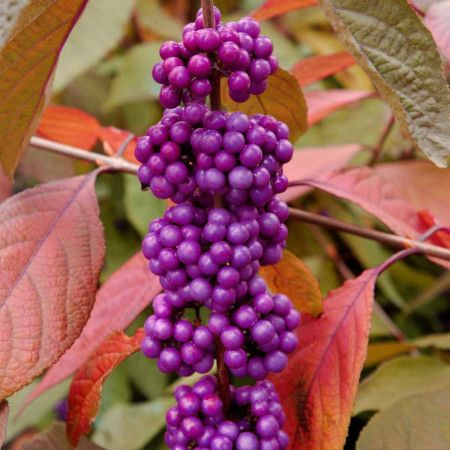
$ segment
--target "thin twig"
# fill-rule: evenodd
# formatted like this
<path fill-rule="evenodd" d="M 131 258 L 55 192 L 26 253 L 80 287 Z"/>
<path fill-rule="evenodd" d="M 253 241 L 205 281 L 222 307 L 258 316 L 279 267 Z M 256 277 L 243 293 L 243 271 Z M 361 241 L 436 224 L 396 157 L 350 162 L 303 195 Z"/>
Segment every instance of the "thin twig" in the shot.
<path fill-rule="evenodd" d="M 128 145 L 134 138 L 135 137 L 133 133 L 129 133 L 129 134 L 124 140 L 121 144 L 115 156 L 115 157 L 120 158 L 122 157 Z"/>
<path fill-rule="evenodd" d="M 137 174 L 138 166 L 119 157 L 112 157 L 100 154 L 75 147 L 59 143 L 46 139 L 34 136 L 30 139 L 30 145 L 41 150 L 44 150 L 82 160 L 96 164 L 101 167 L 106 166 L 112 170 L 133 174 Z"/>
<path fill-rule="evenodd" d="M 389 117 L 383 129 L 378 141 L 374 147 L 372 157 L 370 163 L 369 161 L 369 166 L 373 166 L 379 161 L 383 147 L 395 123 L 395 118 L 393 114 L 389 111 Z"/>
<path fill-rule="evenodd" d="M 450 250 L 442 247 L 399 236 L 392 234 L 365 228 L 351 224 L 329 217 L 293 208 L 289 208 L 290 216 L 301 220 L 305 222 L 311 223 L 373 240 L 377 241 L 394 248 L 404 249 L 407 248 L 418 248 L 420 252 L 430 256 L 434 256 L 446 260 L 450 260 Z"/>

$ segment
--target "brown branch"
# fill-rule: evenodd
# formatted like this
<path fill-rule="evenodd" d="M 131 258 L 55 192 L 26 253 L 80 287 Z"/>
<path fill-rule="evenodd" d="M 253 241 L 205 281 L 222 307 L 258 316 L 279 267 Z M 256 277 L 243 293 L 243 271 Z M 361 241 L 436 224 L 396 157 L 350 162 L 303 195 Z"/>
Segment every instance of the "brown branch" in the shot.
<path fill-rule="evenodd" d="M 373 148 L 373 152 L 372 157 L 369 163 L 369 166 L 372 166 L 378 162 L 380 158 L 382 150 L 387 139 L 395 123 L 395 118 L 393 114 L 389 111 L 389 117 L 382 131 L 378 141 Z"/>
<path fill-rule="evenodd" d="M 105 166 L 113 170 L 126 173 L 136 174 L 139 166 L 120 157 L 112 157 L 71 146 L 59 143 L 46 139 L 34 136 L 30 139 L 30 146 L 34 147 L 38 149 L 47 151 L 63 155 L 93 163 L 101 167 Z"/>
<path fill-rule="evenodd" d="M 407 248 L 418 248 L 421 253 L 450 261 L 450 250 L 443 247 L 438 246 L 400 236 L 371 229 L 367 229 L 356 225 L 351 224 L 329 217 L 293 208 L 289 208 L 290 216 L 301 220 L 305 222 L 319 225 L 339 231 L 355 235 L 377 241 L 394 248 L 404 249 Z"/>

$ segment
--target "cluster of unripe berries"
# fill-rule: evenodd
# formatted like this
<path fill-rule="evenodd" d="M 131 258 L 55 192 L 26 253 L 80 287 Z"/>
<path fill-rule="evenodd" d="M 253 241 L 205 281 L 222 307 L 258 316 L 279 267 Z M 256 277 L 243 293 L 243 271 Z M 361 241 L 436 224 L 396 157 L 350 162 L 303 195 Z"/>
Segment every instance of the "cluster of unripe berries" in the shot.
<path fill-rule="evenodd" d="M 165 440 L 170 449 L 183 450 L 191 449 L 202 450 L 274 450 L 287 448 L 288 440 L 286 433 L 282 431 L 285 420 L 285 416 L 272 383 L 265 381 L 259 382 L 253 387 L 247 386 L 236 388 L 231 386 L 229 392 L 231 413 L 229 419 L 223 415 L 223 404 L 217 392 L 217 379 L 212 376 L 205 376 L 192 387 L 184 385 L 177 388 L 175 394 L 177 404 L 166 413 L 167 427 Z"/>
<path fill-rule="evenodd" d="M 250 17 L 244 18 L 237 22 L 222 23 L 220 11 L 215 7 L 214 12 L 215 26 L 210 28 L 204 26 L 203 15 L 200 9 L 195 22 L 187 24 L 184 28 L 181 42 L 169 41 L 161 45 L 160 54 L 162 61 L 156 64 L 153 69 L 153 77 L 155 81 L 163 85 L 160 91 L 160 103 L 165 108 L 173 108 L 179 105 L 183 100 L 186 104 L 192 101 L 204 103 L 212 88 L 210 78 L 213 68 L 227 78 L 230 97 L 237 102 L 244 102 L 253 94 L 261 94 L 266 90 L 268 77 L 278 69 L 278 61 L 272 54 L 273 46 L 271 40 L 266 36 L 261 36 L 259 23 Z"/>
<path fill-rule="evenodd" d="M 230 95 L 235 101 L 244 101 L 252 94 L 262 94 L 267 84 L 267 77 L 278 68 L 270 40 L 261 35 L 258 23 L 250 18 L 226 24 L 221 23 L 220 12 L 214 9 L 216 27 L 206 29 L 200 11 L 195 22 L 185 27 L 182 42 L 166 42 L 161 48 L 162 61 L 153 70 L 154 79 L 163 84 L 160 100 L 165 110 L 162 120 L 137 141 L 136 157 L 141 163 L 138 174 L 141 184 L 160 199 L 171 199 L 175 204 L 160 218 L 151 223 L 142 247 L 151 271 L 159 277 L 163 292 L 153 300 L 153 313 L 146 321 L 142 350 L 147 357 L 157 359 L 160 371 L 186 376 L 196 373 L 205 374 L 212 369 L 220 345 L 225 366 L 234 377 L 251 377 L 257 381 L 256 386 L 229 387 L 229 404 L 226 410 L 218 393 L 217 378 L 207 375 L 192 387 L 180 386 L 176 392 L 177 406 L 168 411 L 166 443 L 173 450 L 274 450 L 287 448 L 287 435 L 281 431 L 285 418 L 273 385 L 265 380 L 268 374 L 282 371 L 287 363 L 287 356 L 298 346 L 295 331 L 301 317 L 285 294 L 272 294 L 258 273 L 260 266 L 275 264 L 280 260 L 286 245 L 288 206 L 275 196 L 287 189 L 288 181 L 283 172 L 283 165 L 292 158 L 293 150 L 287 125 L 270 116 L 258 114 L 250 116 L 237 112 L 211 111 L 204 102 L 211 89 L 210 73 L 215 70 L 228 79 Z"/>

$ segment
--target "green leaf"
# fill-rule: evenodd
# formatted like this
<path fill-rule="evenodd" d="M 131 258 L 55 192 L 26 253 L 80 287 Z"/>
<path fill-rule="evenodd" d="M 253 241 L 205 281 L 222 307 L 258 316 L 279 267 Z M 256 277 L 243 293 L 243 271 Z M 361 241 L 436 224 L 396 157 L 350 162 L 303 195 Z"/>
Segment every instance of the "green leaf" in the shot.
<path fill-rule="evenodd" d="M 100 408 L 98 415 L 99 417 L 105 414 L 109 409 L 118 404 L 124 404 L 131 400 L 132 393 L 130 385 L 129 386 L 127 376 L 122 362 L 122 364 L 115 368 L 107 378 L 102 388 Z"/>
<path fill-rule="evenodd" d="M 38 383 L 37 380 L 16 393 L 8 399 L 10 406 L 10 415 L 11 419 L 8 424 L 7 433 L 8 440 L 13 438 L 28 427 L 41 426 L 45 424 L 54 418 L 53 409 L 56 403 L 67 395 L 69 388 L 70 380 L 66 380 L 46 392 L 27 407 L 21 414 L 17 416 L 27 396 L 31 393 Z"/>
<path fill-rule="evenodd" d="M 379 450 L 384 449 L 407 450 L 446 450 L 450 448 L 450 390 L 448 389 L 438 390 L 422 395 L 416 395 L 400 400 L 389 408 L 375 415 L 361 433 L 356 446 L 356 450 Z"/>
<path fill-rule="evenodd" d="M 138 404 L 118 405 L 108 410 L 96 426 L 96 430 L 92 439 L 95 443 L 104 447 L 110 450 L 137 450 L 156 436 L 164 426 L 165 422 L 165 414 L 168 408 L 174 404 L 173 398 L 162 398 L 154 401 Z"/>
<path fill-rule="evenodd" d="M 183 24 L 165 12 L 159 0 L 138 0 L 136 7 L 136 16 L 139 27 L 153 31 L 158 35 L 168 40 L 178 40 L 182 33 Z"/>
<path fill-rule="evenodd" d="M 433 334 L 421 337 L 416 339 L 412 341 L 413 344 L 421 348 L 432 347 L 440 349 L 450 349 L 450 333 L 443 333 L 441 334 Z"/>
<path fill-rule="evenodd" d="M 156 361 L 147 359 L 140 353 L 136 353 L 125 360 L 122 364 L 126 372 L 128 378 L 135 386 L 139 391 L 149 399 L 154 399 L 161 396 L 163 393 L 168 381 L 168 376 L 158 369 Z"/>
<path fill-rule="evenodd" d="M 136 102 L 156 98 L 159 94 L 159 90 L 160 86 L 152 79 L 151 72 L 152 67 L 160 60 L 159 52 L 160 42 L 153 42 L 135 45 L 124 55 L 117 74 L 112 83 L 111 90 L 104 104 L 104 108 L 108 110 L 122 105 L 128 103 Z"/>
<path fill-rule="evenodd" d="M 376 2 L 369 0 L 319 0 L 326 14 L 341 39 L 367 73 L 383 98 L 392 109 L 398 122 L 417 147 L 423 151 L 439 167 L 446 167 L 446 157 L 450 155 L 450 92 L 444 77 L 441 60 L 431 35 L 415 12 L 411 8 L 406 0 L 394 0 L 387 2 Z"/>
<path fill-rule="evenodd" d="M 154 197 L 150 191 L 142 191 L 140 184 L 136 176 L 130 175 L 125 175 L 124 179 L 125 183 L 124 205 L 128 219 L 142 236 L 147 235 L 149 222 L 155 218 L 162 216 L 165 210 L 165 206 L 164 202 Z"/>
<path fill-rule="evenodd" d="M 57 68 L 53 87 L 55 91 L 61 91 L 73 80 L 100 60 L 119 43 L 125 33 L 127 25 L 136 0 L 89 0 L 85 10 L 74 28 L 61 53 Z"/>
<path fill-rule="evenodd" d="M 412 395 L 425 393 L 437 389 L 445 387 L 450 388 L 450 365 L 446 364 L 442 361 L 436 358 L 428 356 L 412 357 L 404 356 L 389 361 L 379 367 L 373 374 L 368 377 L 360 384 L 354 410 L 355 415 L 363 411 L 372 410 L 383 410 L 389 407 L 399 400 Z"/>
<path fill-rule="evenodd" d="M 295 142 L 307 129 L 307 109 L 304 96 L 296 78 L 283 69 L 279 68 L 276 73 L 270 76 L 267 89 L 262 95 L 252 95 L 249 100 L 243 103 L 236 103 L 229 97 L 227 83 L 222 79 L 222 103 L 226 106 L 229 111 L 241 111 L 248 115 L 255 114 L 269 114 L 284 122 L 289 126 L 291 133 L 290 141 Z"/>

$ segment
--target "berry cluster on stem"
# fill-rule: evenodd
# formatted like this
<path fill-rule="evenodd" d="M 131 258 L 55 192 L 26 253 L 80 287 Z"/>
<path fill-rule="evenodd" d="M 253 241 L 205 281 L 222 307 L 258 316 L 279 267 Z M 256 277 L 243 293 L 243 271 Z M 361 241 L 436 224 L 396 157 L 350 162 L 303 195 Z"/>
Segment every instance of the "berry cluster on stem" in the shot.
<path fill-rule="evenodd" d="M 146 321 L 142 350 L 147 357 L 157 359 L 160 371 L 188 376 L 194 373 L 208 374 L 217 360 L 217 376 L 207 375 L 192 387 L 182 385 L 175 394 L 177 405 L 168 412 L 165 440 L 169 448 L 176 450 L 274 450 L 287 448 L 287 436 L 282 430 L 285 417 L 273 385 L 266 378 L 270 372 L 281 372 L 287 364 L 287 355 L 295 350 L 298 342 L 294 331 L 301 317 L 285 295 L 271 293 L 258 272 L 260 266 L 274 264 L 280 260 L 286 243 L 288 206 L 275 196 L 287 189 L 288 181 L 283 172 L 283 165 L 291 159 L 293 150 L 287 125 L 270 116 L 259 114 L 228 113 L 221 110 L 220 93 L 220 76 L 227 76 L 230 95 L 235 101 L 245 101 L 250 95 L 262 93 L 267 85 L 267 78 L 277 67 L 270 39 L 260 35 L 259 23 L 250 18 L 224 24 L 219 10 L 210 1 L 204 0 L 195 22 L 185 26 L 182 42 L 164 42 L 159 53 L 164 60 L 154 66 L 153 77 L 162 84 L 160 100 L 165 109 L 162 120 L 137 141 L 136 157 L 141 164 L 138 173 L 139 181 L 159 198 L 172 200 L 175 204 L 160 218 L 151 223 L 142 247 L 151 271 L 159 277 L 163 292 L 153 300 L 153 313 Z M 234 386 L 231 380 L 240 379 L 245 383 L 249 377 L 257 381 L 255 385 Z M 205 104 L 209 94 L 210 108 Z"/>

